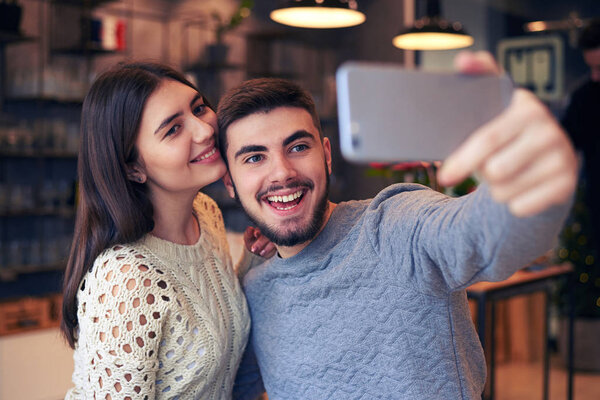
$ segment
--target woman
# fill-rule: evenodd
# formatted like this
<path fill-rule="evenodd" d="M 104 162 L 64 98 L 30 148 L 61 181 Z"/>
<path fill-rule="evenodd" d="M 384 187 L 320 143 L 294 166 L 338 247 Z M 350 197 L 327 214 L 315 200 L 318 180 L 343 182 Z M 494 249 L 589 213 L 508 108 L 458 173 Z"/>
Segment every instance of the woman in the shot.
<path fill-rule="evenodd" d="M 118 66 L 103 74 L 95 81 L 83 104 L 79 161 L 78 167 L 80 195 L 74 237 L 65 277 L 62 330 L 74 351 L 75 369 L 73 376 L 75 387 L 68 392 L 67 398 L 104 399 L 170 398 L 221 399 L 231 398 L 233 381 L 247 338 L 250 322 L 245 299 L 233 271 L 221 213 L 213 200 L 197 191 L 223 177 L 226 168 L 216 146 L 217 118 L 207 101 L 181 74 L 163 65 L 148 63 L 132 63 Z"/>

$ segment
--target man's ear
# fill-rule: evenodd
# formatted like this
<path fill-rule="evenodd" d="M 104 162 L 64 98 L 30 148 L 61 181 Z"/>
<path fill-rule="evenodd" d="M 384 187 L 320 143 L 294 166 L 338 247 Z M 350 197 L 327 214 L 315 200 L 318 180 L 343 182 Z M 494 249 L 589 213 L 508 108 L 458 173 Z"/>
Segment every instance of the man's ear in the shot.
<path fill-rule="evenodd" d="M 146 182 L 147 178 L 146 174 L 144 173 L 142 168 L 136 163 L 134 164 L 128 164 L 127 167 L 127 178 L 132 181 L 141 184 Z"/>
<path fill-rule="evenodd" d="M 227 171 L 225 175 L 224 175 L 222 179 L 230 197 L 235 199 L 235 191 L 233 185 L 233 184 L 229 171 Z"/>
<path fill-rule="evenodd" d="M 328 169 L 328 173 L 331 175 L 332 171 L 332 167 L 331 148 L 331 144 L 328 138 L 324 136 L 323 141 L 323 146 L 325 161 Z"/>

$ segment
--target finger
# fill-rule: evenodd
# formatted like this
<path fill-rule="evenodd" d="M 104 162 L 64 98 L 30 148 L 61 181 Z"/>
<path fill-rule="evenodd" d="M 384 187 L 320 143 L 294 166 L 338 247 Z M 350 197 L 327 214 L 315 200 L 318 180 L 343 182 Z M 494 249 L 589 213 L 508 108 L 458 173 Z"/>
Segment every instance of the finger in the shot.
<path fill-rule="evenodd" d="M 271 242 L 270 241 L 260 253 L 261 256 L 265 258 L 269 258 L 275 255 L 276 251 L 276 249 L 275 245 Z"/>
<path fill-rule="evenodd" d="M 486 181 L 493 183 L 516 179 L 537 160 L 546 156 L 555 148 L 557 153 L 562 153 L 561 145 L 568 146 L 562 132 L 555 123 L 544 122 L 532 124 L 513 140 L 494 154 L 482 164 L 481 172 Z M 559 158 L 552 159 L 558 163 L 563 159 Z"/>
<path fill-rule="evenodd" d="M 522 217 L 528 217 L 544 211 L 548 208 L 553 205 L 564 203 L 570 197 L 574 190 L 576 179 L 575 181 L 570 173 L 565 172 L 552 180 L 539 185 L 523 194 L 510 201 L 508 204 L 510 210 L 515 216 Z"/>
<path fill-rule="evenodd" d="M 244 234 L 244 239 L 248 238 L 249 239 L 253 238 L 254 236 L 255 228 L 251 226 L 249 226 L 245 229 Z"/>
<path fill-rule="evenodd" d="M 454 59 L 454 66 L 455 70 L 461 73 L 474 75 L 491 74 L 500 74 L 501 70 L 491 53 L 484 51 L 473 52 L 471 51 L 460 51 Z"/>
<path fill-rule="evenodd" d="M 245 229 L 243 237 L 244 238 L 244 242 L 247 246 L 248 242 L 248 241 L 252 240 L 253 236 L 253 228 L 250 226 Z"/>
<path fill-rule="evenodd" d="M 268 239 L 264 236 L 260 236 L 255 242 L 253 246 L 253 247 L 257 253 L 261 253 L 260 252 L 266 245 L 270 243 L 269 239 Z"/>
<path fill-rule="evenodd" d="M 443 186 L 451 186 L 457 184 L 465 179 L 479 169 L 488 157 L 514 139 L 518 132 L 505 127 L 502 118 L 498 118 L 483 126 L 477 130 L 460 145 L 443 163 L 437 174 L 438 182 Z"/>
<path fill-rule="evenodd" d="M 527 168 L 511 177 L 503 181 L 495 183 L 490 185 L 490 191 L 493 198 L 499 202 L 506 203 L 531 190 L 541 183 L 550 181 L 561 175 L 565 169 L 565 153 L 559 149 L 554 148 L 547 152 L 539 159 L 527 166 Z"/>
<path fill-rule="evenodd" d="M 243 238 L 244 244 L 247 250 L 253 252 L 252 248 L 256 240 L 255 237 L 255 228 L 251 227 L 247 227 L 245 231 L 244 230 Z"/>
<path fill-rule="evenodd" d="M 459 183 L 479 169 L 488 158 L 517 137 L 528 124 L 535 118 L 539 118 L 538 114 L 543 113 L 544 109 L 536 100 L 532 99 L 533 95 L 526 91 L 518 89 L 514 93 L 509 107 L 498 116 L 478 129 L 456 150 L 447 158 L 438 172 L 438 181 L 443 186 L 450 186 Z"/>

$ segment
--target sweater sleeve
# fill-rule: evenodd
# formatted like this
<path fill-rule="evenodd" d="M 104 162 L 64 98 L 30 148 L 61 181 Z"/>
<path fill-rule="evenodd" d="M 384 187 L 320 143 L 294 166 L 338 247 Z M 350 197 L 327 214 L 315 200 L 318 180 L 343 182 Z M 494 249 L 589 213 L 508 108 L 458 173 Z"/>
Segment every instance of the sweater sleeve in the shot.
<path fill-rule="evenodd" d="M 230 259 L 230 254 L 229 244 L 227 240 L 226 230 L 223 218 L 222 213 L 216 202 L 212 198 L 201 192 L 199 192 L 194 201 L 193 207 L 198 216 L 205 221 L 211 232 L 211 236 L 214 238 L 215 244 L 220 250 L 223 257 Z"/>
<path fill-rule="evenodd" d="M 265 391 L 262 378 L 252 344 L 251 339 L 250 338 L 238 370 L 233 389 L 233 400 L 253 400 L 261 398 L 261 396 Z"/>
<path fill-rule="evenodd" d="M 219 242 L 219 246 L 227 257 L 231 255 L 227 238 L 226 231 L 221 211 L 215 201 L 208 196 L 200 192 L 195 199 L 194 206 L 195 212 L 205 217 L 215 236 Z M 262 263 L 267 259 L 255 255 L 247 250 L 244 245 L 240 258 L 233 268 L 241 283 L 246 273 L 252 268 Z"/>
<path fill-rule="evenodd" d="M 82 283 L 79 298 L 79 330 L 78 345 L 87 347 L 81 354 L 87 359 L 79 360 L 86 368 L 80 368 L 88 374 L 77 381 L 85 383 L 86 387 L 77 391 L 85 394 L 84 398 L 109 399 L 135 399 L 154 398 L 157 372 L 159 368 L 158 355 L 161 350 L 162 326 L 169 313 L 169 309 L 178 307 L 177 293 L 165 282 L 163 273 L 157 268 L 146 265 L 144 256 L 134 250 L 117 246 L 97 258 L 93 269 Z"/>
<path fill-rule="evenodd" d="M 381 256 L 391 258 L 395 264 L 403 266 L 401 279 L 410 279 L 418 284 L 425 292 L 436 293 L 462 289 L 478 281 L 495 281 L 505 279 L 553 247 L 570 207 L 570 203 L 552 207 L 539 215 L 527 218 L 518 218 L 511 214 L 506 205 L 494 202 L 485 183 L 473 193 L 459 198 L 451 198 L 430 190 L 411 191 L 390 198 L 390 204 L 384 205 L 385 201 L 378 205 L 384 209 L 378 225 L 379 231 L 375 245 Z"/>
<path fill-rule="evenodd" d="M 244 244 L 240 258 L 235 268 L 239 281 L 242 282 L 247 272 L 251 269 L 261 264 L 267 260 L 267 259 L 256 255 L 248 250 Z"/>

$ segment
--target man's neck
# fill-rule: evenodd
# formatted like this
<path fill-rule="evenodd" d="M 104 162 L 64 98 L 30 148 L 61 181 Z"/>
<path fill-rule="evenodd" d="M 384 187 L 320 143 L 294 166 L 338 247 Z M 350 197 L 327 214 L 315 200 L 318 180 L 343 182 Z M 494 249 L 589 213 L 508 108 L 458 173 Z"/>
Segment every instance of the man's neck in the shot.
<path fill-rule="evenodd" d="M 313 241 L 317 238 L 329 221 L 331 215 L 337 204 L 328 201 L 328 205 L 323 219 L 323 223 L 321 227 L 315 236 L 311 239 L 299 244 L 292 246 L 276 246 L 278 254 L 281 258 L 288 258 L 296 255 L 306 247 Z"/>

